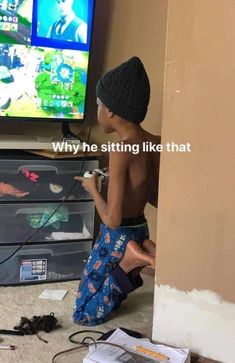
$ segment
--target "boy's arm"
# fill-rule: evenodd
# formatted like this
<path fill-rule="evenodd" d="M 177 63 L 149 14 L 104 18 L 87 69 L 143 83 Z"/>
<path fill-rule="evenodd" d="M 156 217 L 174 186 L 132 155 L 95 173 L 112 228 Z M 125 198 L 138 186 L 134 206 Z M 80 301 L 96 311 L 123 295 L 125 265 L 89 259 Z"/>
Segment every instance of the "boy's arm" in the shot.
<path fill-rule="evenodd" d="M 111 152 L 109 160 L 109 182 L 108 191 L 107 202 L 103 199 L 101 195 L 98 191 L 96 185 L 96 177 L 86 178 L 76 177 L 76 179 L 80 180 L 85 189 L 90 193 L 94 200 L 99 215 L 103 223 L 108 227 L 114 229 L 120 225 L 122 217 L 122 209 L 123 205 L 124 193 L 126 174 L 128 162 L 128 153 L 115 152 Z"/>

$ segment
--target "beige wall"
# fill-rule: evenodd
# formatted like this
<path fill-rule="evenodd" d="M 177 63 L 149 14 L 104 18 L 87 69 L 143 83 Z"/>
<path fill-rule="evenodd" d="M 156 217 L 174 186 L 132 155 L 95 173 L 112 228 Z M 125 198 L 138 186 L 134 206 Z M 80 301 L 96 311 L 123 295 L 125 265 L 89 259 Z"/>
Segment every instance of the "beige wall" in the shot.
<path fill-rule="evenodd" d="M 176 143 L 191 142 L 193 152 L 182 154 L 163 152 L 161 161 L 157 236 L 158 242 L 154 331 L 154 337 L 172 344 L 186 344 L 195 350 L 227 363 L 234 362 L 235 351 L 233 342 L 235 341 L 235 322 L 235 247 L 234 226 L 235 218 L 235 159 L 234 155 L 235 115 L 234 91 L 235 85 L 235 33 L 234 24 L 235 2 L 231 0 L 222 1 L 218 0 L 169 0 L 163 111 L 162 144 L 172 140 Z M 163 326 L 174 326 L 174 330 L 163 331 Z M 187 321 L 187 310 L 192 312 Z M 180 317 L 179 321 L 173 321 Z"/>
<path fill-rule="evenodd" d="M 191 142 L 193 152 L 184 154 L 163 153 L 161 163 L 158 237 L 160 242 L 158 270 L 159 274 L 158 283 L 169 283 L 183 290 L 192 288 L 205 289 L 209 288 L 221 294 L 228 300 L 235 302 L 235 243 L 234 228 L 235 206 L 235 160 L 234 156 L 235 116 L 234 90 L 235 84 L 235 48 L 233 40 L 235 36 L 234 23 L 235 2 L 228 0 L 226 10 L 220 0 L 200 0 L 194 1 L 180 0 L 176 2 L 172 0 L 170 4 L 168 27 L 164 112 L 162 132 L 162 143 L 169 141 L 180 143 Z M 167 265 L 161 256 L 166 256 L 171 263 Z"/>

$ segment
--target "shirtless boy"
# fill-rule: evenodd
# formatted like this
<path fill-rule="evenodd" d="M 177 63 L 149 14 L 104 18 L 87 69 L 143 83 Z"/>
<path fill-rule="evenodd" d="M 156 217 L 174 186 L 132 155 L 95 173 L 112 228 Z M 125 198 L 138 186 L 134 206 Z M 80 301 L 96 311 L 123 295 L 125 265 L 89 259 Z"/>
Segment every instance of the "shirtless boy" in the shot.
<path fill-rule="evenodd" d="M 117 132 L 120 143 L 132 144 L 139 144 L 140 153 L 136 154 L 129 152 L 110 152 L 109 159 L 109 182 L 106 202 L 97 189 L 97 177 L 88 178 L 76 177 L 75 179 L 80 180 L 84 188 L 91 194 L 102 222 L 100 226 L 100 231 L 92 252 L 85 267 L 77 293 L 76 304 L 73 315 L 74 322 L 84 325 L 96 325 L 105 322 L 109 317 L 111 312 L 119 307 L 122 301 L 126 298 L 128 293 L 141 286 L 143 282 L 139 273 L 145 266 L 155 267 L 155 245 L 149 238 L 147 222 L 144 216 L 145 205 L 149 202 L 156 206 L 157 200 L 157 185 L 159 161 L 159 153 L 146 153 L 142 151 L 144 142 L 159 143 L 159 138 L 145 131 L 140 124 L 144 119 L 147 112 L 150 94 L 150 86 L 147 74 L 142 63 L 138 57 L 134 57 L 104 75 L 98 83 L 96 89 L 98 110 L 97 114 L 99 122 L 105 133 Z"/>

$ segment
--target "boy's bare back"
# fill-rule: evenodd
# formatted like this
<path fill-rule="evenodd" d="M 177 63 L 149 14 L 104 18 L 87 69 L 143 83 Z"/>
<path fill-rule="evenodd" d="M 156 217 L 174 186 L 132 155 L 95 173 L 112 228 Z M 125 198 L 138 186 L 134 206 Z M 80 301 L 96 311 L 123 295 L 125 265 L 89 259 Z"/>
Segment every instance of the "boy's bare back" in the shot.
<path fill-rule="evenodd" d="M 157 207 L 158 178 L 160 154 L 159 152 L 143 152 L 143 143 L 150 142 L 154 144 L 160 144 L 160 137 L 150 134 L 141 128 L 140 131 L 131 138 L 123 140 L 126 144 L 139 144 L 139 153 L 135 154 L 130 152 L 115 152 L 110 155 L 110 162 L 111 178 L 116 178 L 115 183 L 112 189 L 112 194 L 118 196 L 122 199 L 122 218 L 128 218 L 140 216 L 144 213 L 144 208 L 148 202 Z M 124 181 L 124 189 L 121 188 Z"/>

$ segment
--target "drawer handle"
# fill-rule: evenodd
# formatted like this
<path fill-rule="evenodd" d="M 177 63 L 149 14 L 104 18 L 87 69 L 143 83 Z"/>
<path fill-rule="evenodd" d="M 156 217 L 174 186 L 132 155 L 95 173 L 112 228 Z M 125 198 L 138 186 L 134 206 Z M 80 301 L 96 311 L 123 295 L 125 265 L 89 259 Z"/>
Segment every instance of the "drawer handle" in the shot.
<path fill-rule="evenodd" d="M 27 256 L 25 255 L 28 253 L 30 253 L 35 255 L 35 250 L 36 250 L 37 255 L 43 255 L 47 254 L 51 255 L 51 250 L 47 249 L 27 249 L 26 250 L 22 250 L 18 252 L 17 252 L 16 256 L 24 256 L 26 258 Z M 30 256 L 28 256 L 29 260 L 30 258 Z M 34 258 L 32 259 L 36 259 L 38 258 Z"/>
<path fill-rule="evenodd" d="M 25 255 L 29 253 L 36 255 L 35 254 L 35 250 L 37 255 L 42 255 L 47 254 L 55 256 L 55 257 L 58 256 L 72 255 L 77 253 L 88 252 L 89 252 L 85 247 L 83 248 L 81 248 L 81 250 L 62 252 L 58 252 L 56 253 L 55 251 L 48 249 L 36 249 L 38 248 L 32 249 L 28 249 L 24 251 L 22 250 L 18 252 L 16 256 L 23 256 L 30 259 L 30 255 L 28 256 Z M 36 259 L 38 258 L 34 258 L 32 259 Z"/>
<path fill-rule="evenodd" d="M 42 214 L 45 213 L 45 208 L 36 207 L 32 208 L 34 207 L 30 208 L 26 208 L 18 209 L 15 214 L 17 215 L 24 214 L 38 213 Z"/>
<path fill-rule="evenodd" d="M 53 171 L 57 173 L 58 175 L 59 173 L 57 167 L 50 165 L 22 165 L 24 166 L 20 166 L 17 171 L 18 171 L 18 173 L 24 169 L 36 171 Z"/>

